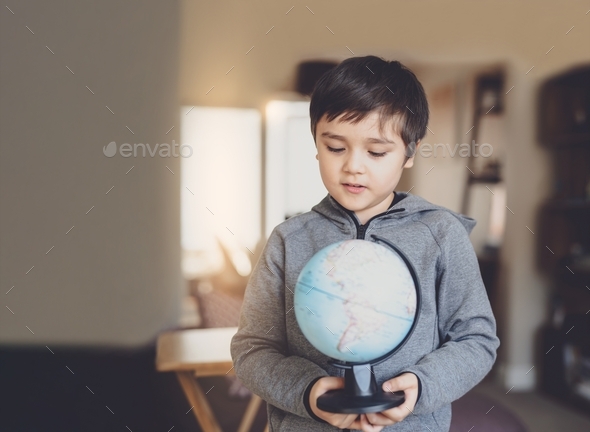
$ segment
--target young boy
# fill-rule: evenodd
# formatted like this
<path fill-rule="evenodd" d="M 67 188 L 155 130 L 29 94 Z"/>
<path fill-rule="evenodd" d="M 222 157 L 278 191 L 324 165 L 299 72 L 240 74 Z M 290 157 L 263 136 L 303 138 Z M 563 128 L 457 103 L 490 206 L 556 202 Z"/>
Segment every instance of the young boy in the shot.
<path fill-rule="evenodd" d="M 494 363 L 499 342 L 493 317 L 469 235 L 477 221 L 411 194 L 394 191 L 404 168 L 412 167 L 419 143 L 426 133 L 429 111 L 423 87 L 412 72 L 397 61 L 389 62 L 374 56 L 347 59 L 320 78 L 312 95 L 310 109 L 312 133 L 316 144 L 320 175 L 329 194 L 310 211 L 290 218 L 273 229 L 248 283 L 237 333 L 232 340 L 231 351 L 237 376 L 247 387 L 267 401 L 270 431 L 334 431 L 340 429 L 357 429 L 365 431 L 449 431 L 451 416 L 451 402 L 459 398 L 484 378 Z M 377 383 L 386 391 L 404 391 L 406 400 L 401 406 L 383 412 L 358 415 L 328 413 L 317 408 L 317 397 L 329 390 L 343 387 L 343 371 L 329 364 L 329 359 L 313 347 L 301 333 L 293 311 L 294 288 L 300 271 L 314 254 L 326 246 L 347 239 L 374 241 L 370 234 L 382 236 L 400 248 L 415 267 L 421 290 L 421 310 L 415 329 L 405 345 L 390 358 L 374 367 Z"/>

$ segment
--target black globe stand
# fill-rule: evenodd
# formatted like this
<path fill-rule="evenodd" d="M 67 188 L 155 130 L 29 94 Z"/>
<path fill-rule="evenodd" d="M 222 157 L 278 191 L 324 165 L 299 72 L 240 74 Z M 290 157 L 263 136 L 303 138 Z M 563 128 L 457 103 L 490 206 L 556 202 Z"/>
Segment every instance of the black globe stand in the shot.
<path fill-rule="evenodd" d="M 380 412 L 396 407 L 402 404 L 405 400 L 404 392 L 383 392 L 377 385 L 371 364 L 347 365 L 336 362 L 330 362 L 334 365 L 345 370 L 345 386 L 343 389 L 331 390 L 318 397 L 317 401 L 317 405 L 320 410 L 334 413 L 357 414 Z"/>

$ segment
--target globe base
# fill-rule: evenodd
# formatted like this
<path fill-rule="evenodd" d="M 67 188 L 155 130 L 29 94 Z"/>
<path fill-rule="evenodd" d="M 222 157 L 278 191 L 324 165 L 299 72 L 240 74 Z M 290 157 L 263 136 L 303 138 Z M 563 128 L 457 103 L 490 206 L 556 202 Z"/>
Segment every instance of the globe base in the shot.
<path fill-rule="evenodd" d="M 380 412 L 396 407 L 402 404 L 405 400 L 404 392 L 380 392 L 366 396 L 360 396 L 349 393 L 342 389 L 331 390 L 318 397 L 317 402 L 318 408 L 326 412 L 350 414 L 358 414 Z"/>

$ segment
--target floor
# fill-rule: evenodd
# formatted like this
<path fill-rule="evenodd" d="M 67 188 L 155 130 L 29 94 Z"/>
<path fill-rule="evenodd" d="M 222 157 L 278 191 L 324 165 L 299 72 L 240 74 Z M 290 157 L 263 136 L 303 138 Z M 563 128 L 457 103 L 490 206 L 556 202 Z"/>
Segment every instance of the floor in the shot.
<path fill-rule="evenodd" d="M 52 348 L 53 353 L 46 348 L 0 348 L 0 430 L 14 432 L 47 431 L 66 432 L 70 431 L 175 432 L 198 432 L 200 429 L 173 373 L 157 373 L 154 367 L 155 347 L 149 346 L 138 350 L 80 350 Z M 590 431 L 590 414 L 572 410 L 545 396 L 512 392 L 507 394 L 492 383 L 486 382 L 473 389 L 511 409 L 528 428 L 529 432 Z M 225 377 L 202 378 L 202 386 L 211 390 L 208 395 L 222 427 L 225 431 L 235 431 L 248 402 L 248 398 L 230 397 L 228 391 L 230 383 Z M 265 424 L 264 405 L 259 412 L 252 432 L 262 431 Z M 483 432 L 474 427 L 472 432 Z"/>
<path fill-rule="evenodd" d="M 52 348 L 53 354 L 46 347 L 32 348 L 12 348 L 0 347 L 0 430 L 10 432 L 70 432 L 120 431 L 125 432 L 200 432 L 200 428 L 173 373 L 161 373 L 154 371 L 155 347 L 150 346 L 139 350 L 80 350 Z M 212 388 L 208 395 L 222 427 L 225 431 L 235 431 L 249 400 L 228 397 L 229 381 L 224 377 L 202 378 L 202 388 Z M 261 409 L 254 425 L 253 431 L 263 431 L 266 413 Z"/>
<path fill-rule="evenodd" d="M 524 393 L 505 390 L 491 381 L 486 381 L 477 386 L 474 391 L 484 395 L 511 409 L 527 428 L 529 432 L 556 432 L 560 431 L 577 432 L 590 432 L 590 412 L 584 412 L 578 409 L 573 409 L 550 397 L 536 392 L 530 392 Z"/>

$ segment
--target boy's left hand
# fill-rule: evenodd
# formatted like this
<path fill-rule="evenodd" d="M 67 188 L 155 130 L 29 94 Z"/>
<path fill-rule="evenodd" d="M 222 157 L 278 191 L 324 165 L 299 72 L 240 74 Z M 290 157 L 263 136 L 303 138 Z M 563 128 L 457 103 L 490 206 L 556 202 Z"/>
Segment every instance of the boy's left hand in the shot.
<path fill-rule="evenodd" d="M 388 392 L 404 391 L 405 395 L 405 402 L 399 406 L 379 413 L 370 413 L 364 414 L 371 425 L 385 426 L 394 424 L 400 422 L 413 412 L 416 402 L 418 394 L 418 379 L 416 375 L 412 373 L 405 373 L 383 383 L 382 387 L 383 391 Z"/>

